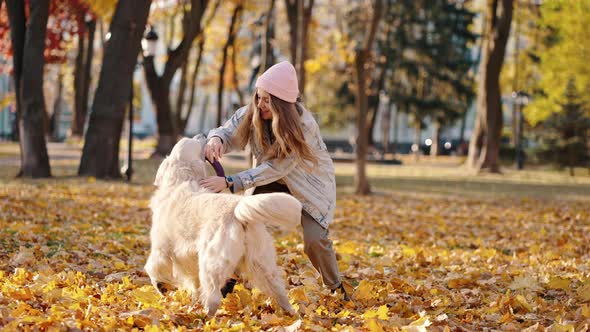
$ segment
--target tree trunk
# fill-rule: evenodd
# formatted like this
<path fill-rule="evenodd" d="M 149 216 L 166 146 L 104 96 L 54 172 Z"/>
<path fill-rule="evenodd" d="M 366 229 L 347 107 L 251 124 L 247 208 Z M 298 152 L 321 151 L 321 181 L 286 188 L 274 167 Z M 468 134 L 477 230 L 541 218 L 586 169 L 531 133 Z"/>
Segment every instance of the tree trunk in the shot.
<path fill-rule="evenodd" d="M 74 113 L 71 130 L 71 135 L 81 137 L 83 133 L 85 118 L 85 110 L 87 106 L 85 107 L 82 102 L 82 93 L 85 79 L 84 75 L 85 73 L 84 69 L 85 55 L 87 51 L 87 47 L 85 41 L 85 28 L 83 24 L 83 18 L 78 18 L 78 46 L 77 55 L 75 60 L 74 79 Z M 81 16 L 84 16 L 82 12 Z"/>
<path fill-rule="evenodd" d="M 232 47 L 231 56 L 232 74 L 232 79 L 234 87 L 235 90 L 238 96 L 240 106 L 241 106 L 245 105 L 245 101 L 244 96 L 240 88 L 239 83 L 238 75 L 237 62 L 236 56 L 238 52 L 236 42 Z"/>
<path fill-rule="evenodd" d="M 84 28 L 80 27 L 78 47 L 78 53 L 76 58 L 74 86 L 75 88 L 75 97 L 74 118 L 72 125 L 71 134 L 74 136 L 83 136 L 88 107 L 88 98 L 91 79 L 92 60 L 94 51 L 94 39 L 96 28 L 96 21 L 92 20 L 85 22 Z M 88 32 L 85 38 L 82 31 Z"/>
<path fill-rule="evenodd" d="M 388 68 L 393 67 L 392 62 L 393 60 L 388 57 L 384 60 L 380 57 L 376 62 L 375 67 L 379 69 L 376 73 L 376 79 L 373 80 L 370 89 L 371 93 L 369 97 L 369 109 L 370 119 L 368 131 L 368 142 L 369 146 L 374 146 L 374 141 L 373 134 L 375 130 L 375 126 L 380 103 L 380 94 L 384 89 L 386 76 L 387 78 Z M 391 40 L 391 37 L 395 31 L 392 26 L 392 24 L 388 24 L 385 28 L 384 34 L 386 40 Z M 383 10 L 387 12 L 387 7 Z M 377 47 L 378 51 L 381 48 Z"/>
<path fill-rule="evenodd" d="M 45 106 L 43 91 L 43 74 L 45 41 L 49 11 L 49 0 L 34 1 L 29 4 L 29 17 L 25 27 L 25 10 L 24 3 L 19 0 L 8 0 L 7 6 L 11 28 L 11 34 L 13 49 L 15 89 L 16 95 L 21 161 L 20 177 L 50 177 L 51 173 L 47 151 L 44 126 Z"/>
<path fill-rule="evenodd" d="M 165 82 L 157 76 L 155 69 L 154 56 L 148 56 L 144 58 L 144 67 L 146 82 L 151 95 L 153 104 L 155 108 L 158 127 L 158 140 L 156 148 L 151 157 L 163 157 L 169 154 L 177 140 L 179 132 L 173 117 L 169 93 L 169 82 Z"/>
<path fill-rule="evenodd" d="M 393 119 L 393 148 L 391 152 L 394 153 L 397 151 L 397 147 L 399 142 L 399 126 L 400 108 L 396 105 L 395 113 Z"/>
<path fill-rule="evenodd" d="M 207 112 L 209 100 L 209 94 L 205 95 L 201 109 L 201 111 L 199 121 L 200 130 L 199 131 L 200 133 L 204 133 L 205 129 L 206 114 Z"/>
<path fill-rule="evenodd" d="M 196 86 L 198 73 L 200 66 L 203 52 L 204 44 L 204 35 L 199 42 L 199 48 L 197 58 L 191 76 L 191 82 L 189 91 L 190 95 L 188 104 L 187 109 L 188 109 L 186 118 L 181 121 L 179 128 L 184 131 L 189 118 L 193 110 L 196 92 Z"/>
<path fill-rule="evenodd" d="M 88 111 L 89 99 L 89 94 L 90 86 L 92 79 L 92 60 L 94 56 L 94 43 L 96 27 L 96 20 L 92 20 L 86 23 L 86 27 L 88 32 L 87 39 L 86 54 L 86 58 L 84 64 L 84 79 L 83 83 L 81 96 L 82 112 L 82 134 L 83 132 L 85 123 Z"/>
<path fill-rule="evenodd" d="M 92 107 L 78 174 L 82 176 L 93 176 L 99 178 L 120 178 L 119 159 L 119 146 L 125 110 L 130 98 L 132 77 L 137 61 L 141 41 L 147 21 L 151 0 L 135 0 L 133 1 L 121 1 L 117 4 L 110 28 L 111 37 L 105 46 L 103 61 L 98 84 Z"/>
<path fill-rule="evenodd" d="M 44 123 L 44 117 L 46 113 L 43 92 L 44 54 L 45 42 L 49 12 L 49 0 L 40 0 L 29 3 L 29 21 L 27 25 L 24 48 L 22 78 L 20 95 L 22 110 L 19 125 L 21 152 L 24 158 L 24 162 L 21 166 L 22 176 L 27 177 L 50 177 L 51 173 L 45 138 Z"/>
<path fill-rule="evenodd" d="M 439 155 L 440 153 L 439 140 L 440 136 L 441 126 L 440 121 L 435 121 L 433 125 L 433 134 L 432 143 L 430 151 L 430 156 L 434 156 L 435 157 Z"/>
<path fill-rule="evenodd" d="M 569 143 L 567 146 L 568 162 L 569 172 L 571 177 L 575 176 L 575 169 L 574 171 L 575 163 L 575 151 L 572 143 Z"/>
<path fill-rule="evenodd" d="M 365 65 L 370 58 L 373 43 L 377 29 L 382 13 L 382 0 L 376 0 L 373 9 L 372 17 L 367 36 L 365 38 L 363 45 L 355 50 L 354 65 L 354 73 L 356 89 L 355 94 L 355 100 L 357 112 L 356 123 L 357 128 L 356 147 L 356 167 L 355 180 L 356 194 L 363 195 L 370 194 L 371 190 L 366 175 L 366 162 L 368 146 L 367 133 L 367 119 L 368 105 L 366 89 L 367 75 Z"/>
<path fill-rule="evenodd" d="M 183 62 L 180 69 L 180 80 L 177 93 L 176 104 L 174 110 L 174 114 L 175 118 L 174 121 L 179 127 L 182 120 L 183 108 L 187 86 L 187 80 L 189 65 L 188 67 L 190 56 L 192 49 L 189 49 L 186 61 Z M 190 19 L 188 15 L 184 15 L 182 22 L 183 26 L 183 30 L 186 31 L 189 29 Z M 180 127 L 178 132 L 182 133 L 185 131 L 180 131 Z"/>
<path fill-rule="evenodd" d="M 57 90 L 57 95 L 54 101 L 53 107 L 53 111 L 51 117 L 50 124 L 51 128 L 50 133 L 50 140 L 57 142 L 61 140 L 60 133 L 60 123 L 61 111 L 63 107 L 63 73 L 60 67 L 58 75 Z"/>
<path fill-rule="evenodd" d="M 488 2 L 488 10 L 491 15 L 486 28 L 486 38 L 480 66 L 480 83 L 478 89 L 476 122 L 470 144 L 467 163 L 468 167 L 478 172 L 485 168 L 494 173 L 500 173 L 499 152 L 502 124 L 501 91 L 500 92 L 499 77 L 503 63 L 506 45 L 509 34 L 512 16 L 513 0 L 494 0 Z"/>
<path fill-rule="evenodd" d="M 105 24 L 104 20 L 101 20 L 97 23 L 99 23 L 99 36 L 101 43 L 102 49 L 105 49 L 106 39 L 104 30 Z"/>
<path fill-rule="evenodd" d="M 371 94 L 372 95 L 368 96 L 369 120 L 367 132 L 368 138 L 367 136 L 369 146 L 374 146 L 373 132 L 374 133 L 377 116 L 378 111 L 380 103 L 380 91 L 384 90 L 385 79 L 387 71 L 387 67 L 383 66 L 378 76 L 376 81 L 371 90 Z"/>
<path fill-rule="evenodd" d="M 176 102 L 174 114 L 176 118 L 175 121 L 179 126 L 183 118 L 183 114 L 185 95 L 187 88 L 188 64 L 188 56 L 186 61 L 182 64 L 181 69 L 180 81 L 178 87 Z M 179 127 L 179 133 L 183 133 Z"/>
<path fill-rule="evenodd" d="M 163 157 L 169 154 L 179 135 L 179 125 L 176 121 L 177 117 L 173 117 L 169 94 L 170 84 L 175 73 L 187 60 L 191 46 L 196 37 L 202 33 L 201 20 L 206 9 L 208 0 L 191 0 L 190 10 L 185 10 L 184 15 L 189 17 L 187 23 L 183 25 L 183 37 L 181 41 L 175 49 L 169 49 L 168 56 L 162 75 L 158 75 L 155 70 L 153 55 L 144 57 L 144 70 L 149 91 L 152 98 L 152 102 L 156 110 L 158 125 L 158 141 L 156 149 L 151 157 Z"/>
<path fill-rule="evenodd" d="M 357 116 L 356 125 L 357 129 L 356 146 L 356 173 L 355 180 L 356 194 L 365 195 L 369 194 L 371 191 L 366 174 L 366 162 L 368 146 L 367 137 L 367 96 L 365 90 L 366 74 L 364 66 L 367 55 L 361 50 L 357 50 L 355 57 L 355 83 L 357 88 L 355 102 L 356 100 Z"/>
<path fill-rule="evenodd" d="M 190 81 L 190 95 L 188 104 L 186 117 L 180 121 L 179 126 L 179 131 L 184 132 L 186 128 L 187 123 L 193 110 L 196 92 L 196 88 L 197 78 L 202 58 L 205 42 L 206 37 L 203 32 L 199 37 L 197 58 L 196 59 Z M 214 4 L 212 9 L 204 24 L 206 30 L 210 25 L 221 3 L 221 0 L 217 0 Z M 199 132 L 203 132 L 204 128 L 203 130 L 199 130 Z"/>
<path fill-rule="evenodd" d="M 221 66 L 219 72 L 218 84 L 217 99 L 217 119 L 216 126 L 219 127 L 222 125 L 223 119 L 223 95 L 225 79 L 224 79 L 227 60 L 229 49 L 234 43 L 237 30 L 237 23 L 239 19 L 239 16 L 243 7 L 241 2 L 236 5 L 236 6 L 233 12 L 227 37 L 226 42 L 223 48 L 222 55 Z"/>
<path fill-rule="evenodd" d="M 388 104 L 383 108 L 382 119 L 381 117 L 382 125 L 382 146 L 383 158 L 389 151 L 390 136 L 391 120 L 391 110 L 392 102 L 389 98 Z"/>
<path fill-rule="evenodd" d="M 513 11 L 514 11 L 515 30 L 514 37 L 514 74 L 512 87 L 512 91 L 518 93 L 519 89 L 519 62 L 520 40 L 520 24 L 518 14 L 519 9 L 518 0 L 515 4 Z M 512 131 L 511 142 L 516 150 L 518 149 L 517 145 L 518 137 L 517 139 L 518 133 L 518 111 L 515 103 L 515 99 L 513 97 L 512 102 L 512 120 L 511 127 Z"/>
<path fill-rule="evenodd" d="M 305 0 L 285 0 L 285 5 L 289 26 L 291 61 L 295 68 L 297 73 L 299 86 L 299 91 L 302 96 L 304 95 L 306 76 L 304 64 L 308 57 L 308 44 L 309 24 L 311 21 L 312 11 L 314 3 L 314 0 L 308 0 L 306 5 L 304 4 Z"/>
<path fill-rule="evenodd" d="M 26 30 L 26 25 L 25 6 L 24 1 L 16 0 L 6 0 L 7 9 L 10 27 L 10 32 L 13 54 L 13 76 L 15 93 L 16 107 L 15 120 L 13 124 L 13 130 L 14 139 L 20 141 L 20 137 L 18 128 L 21 114 L 21 102 L 20 97 L 23 60 L 24 47 Z M 23 155 L 21 152 L 21 165 L 24 165 Z"/>
<path fill-rule="evenodd" d="M 273 64 L 274 60 L 273 56 L 273 49 L 272 45 L 270 41 L 274 36 L 274 26 L 273 21 L 275 0 L 270 0 L 270 5 L 265 18 L 262 35 L 261 55 L 261 62 L 259 72 L 261 75 L 269 66 Z"/>
<path fill-rule="evenodd" d="M 175 30 L 176 24 L 175 20 L 176 20 L 177 15 L 176 13 L 170 17 L 169 20 L 167 27 L 167 31 L 168 35 L 167 40 L 168 42 L 167 49 L 173 49 L 173 43 L 175 35 Z"/>
<path fill-rule="evenodd" d="M 469 105 L 471 105 L 471 97 L 470 100 L 467 104 L 468 105 L 467 108 L 461 117 L 461 122 L 459 135 L 458 139 L 459 145 L 463 144 L 464 140 L 465 131 L 466 127 L 467 115 L 469 111 Z"/>

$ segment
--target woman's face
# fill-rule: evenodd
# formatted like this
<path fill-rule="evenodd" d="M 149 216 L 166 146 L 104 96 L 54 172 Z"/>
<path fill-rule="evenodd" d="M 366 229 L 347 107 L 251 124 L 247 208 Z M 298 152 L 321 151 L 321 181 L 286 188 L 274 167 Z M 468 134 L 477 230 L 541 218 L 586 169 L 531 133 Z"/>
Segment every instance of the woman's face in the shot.
<path fill-rule="evenodd" d="M 257 101 L 257 106 L 260 112 L 261 116 L 264 120 L 271 120 L 273 116 L 272 113 L 270 103 L 270 94 L 264 90 L 259 88 L 258 87 L 256 94 L 257 94 L 256 103 Z"/>

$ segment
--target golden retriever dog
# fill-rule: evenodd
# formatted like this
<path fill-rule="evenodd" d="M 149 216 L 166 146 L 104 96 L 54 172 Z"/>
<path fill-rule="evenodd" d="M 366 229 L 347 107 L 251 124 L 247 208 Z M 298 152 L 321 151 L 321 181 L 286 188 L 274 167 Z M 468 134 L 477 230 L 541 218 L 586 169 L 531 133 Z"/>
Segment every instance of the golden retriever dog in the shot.
<path fill-rule="evenodd" d="M 172 287 L 188 289 L 191 293 L 194 301 L 200 301 L 209 316 L 214 315 L 221 303 L 222 298 L 220 290 L 228 279 L 237 271 L 265 294 L 273 297 L 284 310 L 291 314 L 296 313 L 289 302 L 281 272 L 276 263 L 274 240 L 265 226 L 273 226 L 290 230 L 300 223 L 302 205 L 298 200 L 287 194 L 277 193 L 243 196 L 224 193 L 214 193 L 198 185 L 198 180 L 207 175 L 202 150 L 206 141 L 204 137 L 181 139 L 174 147 L 171 153 L 160 165 L 154 183 L 157 188 L 150 202 L 152 212 L 151 249 L 145 268 L 154 287 L 163 295 Z"/>

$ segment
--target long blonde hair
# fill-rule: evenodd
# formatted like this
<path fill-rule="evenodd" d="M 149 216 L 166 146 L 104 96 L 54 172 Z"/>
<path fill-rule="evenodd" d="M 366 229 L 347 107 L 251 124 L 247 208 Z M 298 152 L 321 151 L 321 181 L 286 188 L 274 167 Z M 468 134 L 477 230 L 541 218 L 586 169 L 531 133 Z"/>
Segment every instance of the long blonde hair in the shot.
<path fill-rule="evenodd" d="M 275 141 L 271 143 L 264 138 L 264 121 L 257 106 L 257 91 L 253 95 L 247 111 L 239 125 L 234 136 L 233 143 L 242 149 L 244 149 L 248 143 L 253 143 L 260 147 L 263 152 L 263 161 L 273 159 L 283 160 L 285 157 L 293 156 L 298 164 L 308 170 L 311 168 L 306 161 L 317 167 L 318 161 L 312 150 L 306 142 L 300 122 L 300 117 L 303 113 L 304 109 L 300 102 L 290 103 L 282 100 L 270 94 L 270 109 L 272 113 L 272 122 L 271 126 Z"/>

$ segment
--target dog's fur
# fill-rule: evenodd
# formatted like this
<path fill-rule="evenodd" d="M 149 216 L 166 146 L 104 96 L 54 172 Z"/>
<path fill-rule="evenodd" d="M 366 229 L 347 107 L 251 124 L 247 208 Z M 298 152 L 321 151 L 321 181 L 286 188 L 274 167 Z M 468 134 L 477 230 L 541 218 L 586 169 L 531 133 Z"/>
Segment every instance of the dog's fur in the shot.
<path fill-rule="evenodd" d="M 191 292 L 194 301 L 200 301 L 211 317 L 222 303 L 220 289 L 236 270 L 264 293 L 275 298 L 280 306 L 291 315 L 295 311 L 289 302 L 280 270 L 276 264 L 276 255 L 273 239 L 267 230 L 266 224 L 292 229 L 300 222 L 302 205 L 298 200 L 287 194 L 278 193 L 243 196 L 213 192 L 199 186 L 197 181 L 207 174 L 202 154 L 205 138 L 191 138 L 184 138 L 175 145 L 171 153 L 161 164 L 157 172 L 155 183 L 157 189 L 150 202 L 152 212 L 151 249 L 145 268 L 154 286 L 163 295 L 169 286 L 185 288 Z"/>

